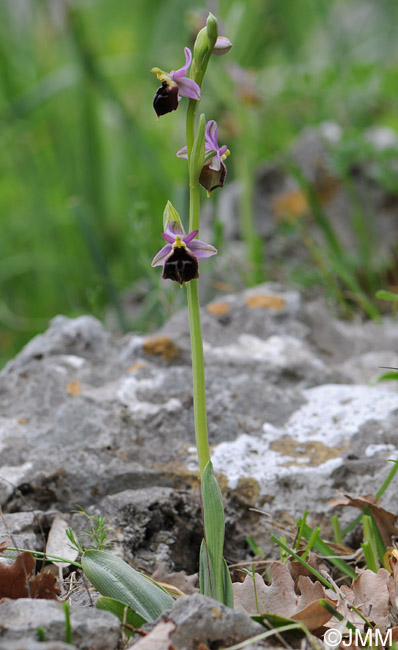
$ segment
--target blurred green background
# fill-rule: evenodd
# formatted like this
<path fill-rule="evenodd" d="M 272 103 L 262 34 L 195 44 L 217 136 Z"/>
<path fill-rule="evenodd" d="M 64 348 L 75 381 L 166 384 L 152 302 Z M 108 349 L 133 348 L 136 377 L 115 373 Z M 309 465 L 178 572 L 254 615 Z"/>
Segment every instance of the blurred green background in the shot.
<path fill-rule="evenodd" d="M 398 88 L 398 0 L 225 0 L 202 2 L 194 0 L 2 0 L 0 7 L 0 222 L 0 363 L 14 355 L 28 339 L 46 327 L 50 318 L 59 313 L 73 316 L 88 312 L 103 319 L 106 314 L 121 329 L 134 328 L 150 332 L 182 302 L 184 293 L 161 282 L 159 269 L 151 270 L 150 261 L 161 245 L 160 234 L 164 205 L 169 198 L 182 214 L 187 205 L 187 166 L 174 155 L 184 144 L 185 99 L 177 111 L 157 121 L 151 105 L 158 83 L 150 69 L 155 66 L 168 70 L 179 68 L 184 62 L 183 47 L 191 46 L 210 9 L 220 19 L 220 33 L 230 38 L 234 46 L 230 55 L 212 60 L 206 77 L 201 110 L 219 122 L 219 143 L 227 143 L 233 154 L 228 160 L 228 182 L 248 176 L 260 162 L 271 160 L 308 125 L 315 125 L 325 120 L 335 120 L 354 139 L 373 123 L 398 128 L 397 94 Z M 129 312 L 124 296 L 127 289 L 140 296 L 139 308 Z M 216 190 L 209 200 L 216 203 Z"/>

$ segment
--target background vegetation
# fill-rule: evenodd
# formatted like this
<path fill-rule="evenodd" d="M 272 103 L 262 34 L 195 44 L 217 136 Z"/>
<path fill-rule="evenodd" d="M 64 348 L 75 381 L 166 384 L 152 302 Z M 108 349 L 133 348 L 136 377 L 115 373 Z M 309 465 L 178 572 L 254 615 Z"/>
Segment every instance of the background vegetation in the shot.
<path fill-rule="evenodd" d="M 11 357 L 58 312 L 72 316 L 89 313 L 104 319 L 105 315 L 121 328 L 154 329 L 182 299 L 182 292 L 170 290 L 150 268 L 151 259 L 160 246 L 161 215 L 167 198 L 177 205 L 181 214 L 186 203 L 186 166 L 169 153 L 185 145 L 183 110 L 156 121 L 151 102 L 158 82 L 149 71 L 154 65 L 169 71 L 183 65 L 183 46 L 191 44 L 209 9 L 221 19 L 222 31 L 235 44 L 231 54 L 210 67 L 203 110 L 219 121 L 220 143 L 227 143 L 233 154 L 228 163 L 228 180 L 240 179 L 245 183 L 258 163 L 271 159 L 307 126 L 333 119 L 343 128 L 349 153 L 361 154 L 363 129 L 375 124 L 398 128 L 397 94 L 398 84 L 398 2 L 392 0 L 176 0 L 3 0 L 0 4 L 0 361 Z M 136 310 L 126 309 L 125 291 L 141 297 Z M 396 179 L 386 179 L 396 191 Z M 217 191 L 209 200 L 217 204 Z"/>

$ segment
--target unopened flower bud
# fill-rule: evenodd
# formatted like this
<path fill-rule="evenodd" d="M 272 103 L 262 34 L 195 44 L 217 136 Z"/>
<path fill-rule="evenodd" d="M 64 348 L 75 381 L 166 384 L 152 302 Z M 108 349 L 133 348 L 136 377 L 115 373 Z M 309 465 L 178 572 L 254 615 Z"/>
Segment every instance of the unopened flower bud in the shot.
<path fill-rule="evenodd" d="M 216 42 L 218 35 L 218 22 L 215 16 L 210 12 L 209 13 L 206 23 L 207 34 L 209 42 L 210 47 L 213 48 Z"/>
<path fill-rule="evenodd" d="M 229 40 L 229 39 L 223 36 L 219 36 L 217 39 L 212 53 L 216 56 L 221 56 L 228 53 L 231 49 L 232 48 L 232 44 Z"/>

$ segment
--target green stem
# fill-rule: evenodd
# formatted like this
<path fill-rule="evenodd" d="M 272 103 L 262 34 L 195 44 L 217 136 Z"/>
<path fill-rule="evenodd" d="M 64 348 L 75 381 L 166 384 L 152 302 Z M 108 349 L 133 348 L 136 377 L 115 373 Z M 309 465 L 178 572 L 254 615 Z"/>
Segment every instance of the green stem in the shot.
<path fill-rule="evenodd" d="M 195 433 L 200 473 L 201 477 L 206 466 L 210 458 L 210 453 L 208 439 L 206 406 L 205 379 L 204 366 L 203 349 L 200 318 L 200 313 L 198 291 L 198 280 L 193 280 L 186 284 L 189 314 L 192 357 L 193 387 Z"/>
<path fill-rule="evenodd" d="M 59 562 L 75 566 L 81 569 L 82 567 L 81 563 L 75 561 L 71 561 L 70 559 L 34 550 L 30 549 L 22 549 L 14 547 L 7 547 L 6 552 L 21 553 L 27 552 L 31 554 L 40 558 L 44 558 L 46 560 L 50 560 L 54 562 Z M 4 557 L 9 557 L 8 555 Z"/>
<path fill-rule="evenodd" d="M 194 413 L 195 432 L 199 466 L 201 478 L 210 457 L 208 438 L 206 406 L 205 379 L 202 336 L 201 329 L 198 284 L 197 280 L 193 280 L 186 284 L 189 315 L 192 358 Z M 189 231 L 199 230 L 200 206 L 200 198 L 198 181 L 190 176 L 189 185 Z M 187 121 L 186 125 L 188 156 L 190 157 L 194 141 L 194 124 L 198 101 L 190 100 L 187 113 Z"/>

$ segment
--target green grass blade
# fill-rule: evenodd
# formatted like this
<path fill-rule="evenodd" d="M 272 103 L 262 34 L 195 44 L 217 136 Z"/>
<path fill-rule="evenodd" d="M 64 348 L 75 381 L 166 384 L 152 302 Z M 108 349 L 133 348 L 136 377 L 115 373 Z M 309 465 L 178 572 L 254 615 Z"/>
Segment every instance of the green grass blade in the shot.
<path fill-rule="evenodd" d="M 378 532 L 378 529 L 374 521 L 369 512 L 369 513 L 363 515 L 362 519 L 364 535 L 364 539 L 365 543 L 369 544 L 371 551 L 368 555 L 371 560 L 370 567 L 368 564 L 368 568 L 377 573 L 379 567 L 377 559 L 378 557 L 378 552 L 376 540 L 376 536 Z M 385 549 L 382 553 L 382 563 L 384 557 Z M 368 559 L 365 554 L 366 561 Z"/>
<path fill-rule="evenodd" d="M 332 515 L 331 518 L 331 522 L 333 530 L 335 543 L 338 544 L 342 545 L 343 543 L 343 539 L 339 521 L 338 517 L 336 515 Z"/>
<path fill-rule="evenodd" d="M 367 515 L 369 519 L 367 529 L 367 537 L 364 533 L 365 541 L 369 541 L 371 544 L 374 556 L 379 558 L 381 566 L 384 566 L 384 559 L 386 551 L 387 550 L 374 517 L 372 516 L 370 508 L 367 505 L 364 509 L 365 516 Z M 365 525 L 364 527 L 364 532 L 365 534 Z"/>
<path fill-rule="evenodd" d="M 391 372 L 385 373 L 378 377 L 376 381 L 384 381 L 388 380 L 389 381 L 394 380 L 398 380 L 398 373 L 397 371 L 393 371 Z"/>
<path fill-rule="evenodd" d="M 343 615 L 339 613 L 337 609 L 331 605 L 331 604 L 327 601 L 323 599 L 319 601 L 322 606 L 331 614 L 336 617 L 340 622 L 344 619 Z M 351 630 L 355 632 L 356 628 L 351 622 L 347 621 L 346 623 L 346 627 Z"/>
<path fill-rule="evenodd" d="M 64 601 L 62 605 L 65 617 L 65 640 L 67 644 L 73 644 L 73 637 L 71 624 L 70 619 L 69 603 Z"/>
<path fill-rule="evenodd" d="M 309 570 L 320 582 L 329 588 L 335 591 L 335 589 L 331 583 L 326 579 L 316 570 L 312 567 L 298 555 L 293 551 L 283 542 L 273 535 L 271 535 L 270 539 L 283 549 L 287 553 Z"/>
<path fill-rule="evenodd" d="M 307 560 L 309 554 L 319 536 L 321 529 L 322 528 L 318 527 L 312 532 L 312 534 L 310 538 L 302 556 L 303 560 Z"/>
<path fill-rule="evenodd" d="M 371 543 L 367 541 L 361 544 L 365 559 L 367 569 L 372 570 L 375 574 L 378 571 L 377 562 L 375 558 Z"/>
<path fill-rule="evenodd" d="M 318 537 L 315 541 L 313 547 L 333 564 L 338 568 L 345 574 L 354 579 L 356 576 L 354 569 L 347 564 L 342 560 L 338 558 L 332 557 L 335 553 L 332 548 L 329 547 L 328 544 Z M 308 540 L 310 539 L 313 533 L 312 529 L 306 524 L 303 528 L 303 536 Z"/>
<path fill-rule="evenodd" d="M 295 544 L 295 550 L 298 551 L 300 546 L 300 542 L 302 537 L 303 532 L 303 528 L 306 523 L 308 512 L 307 507 L 304 511 L 303 516 L 299 521 L 300 521 L 297 537 Z"/>
<path fill-rule="evenodd" d="M 378 299 L 386 300 L 391 301 L 398 302 L 398 294 L 385 290 L 379 290 L 375 293 L 375 297 Z"/>
<path fill-rule="evenodd" d="M 389 474 L 385 480 L 382 485 L 376 493 L 375 498 L 380 499 L 386 490 L 393 479 L 398 470 L 398 460 L 395 460 L 389 459 L 389 461 L 394 463 L 394 465 Z"/>
<path fill-rule="evenodd" d="M 85 574 L 99 592 L 103 595 L 121 601 L 130 607 L 147 621 L 154 620 L 165 610 L 173 607 L 173 599 L 161 589 L 150 581 L 142 574 L 138 572 L 121 559 L 106 551 L 87 550 L 82 557 L 82 567 Z"/>

